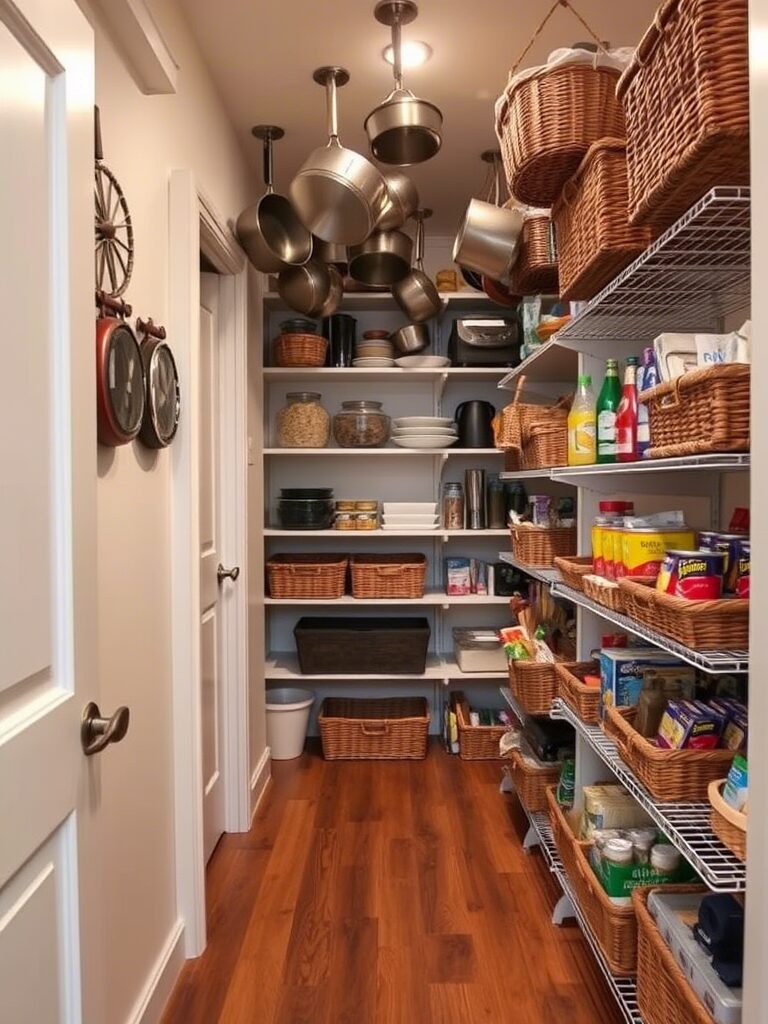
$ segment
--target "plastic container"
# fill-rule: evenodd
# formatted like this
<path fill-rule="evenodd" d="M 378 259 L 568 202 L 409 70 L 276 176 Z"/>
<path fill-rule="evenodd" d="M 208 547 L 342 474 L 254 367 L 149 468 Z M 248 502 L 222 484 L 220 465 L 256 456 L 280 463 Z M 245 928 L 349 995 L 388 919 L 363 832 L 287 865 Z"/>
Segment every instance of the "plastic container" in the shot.
<path fill-rule="evenodd" d="M 342 402 L 342 412 L 335 414 L 333 418 L 333 429 L 334 437 L 338 445 L 345 448 L 368 447 L 383 447 L 390 438 L 390 417 L 381 411 L 382 403 L 364 400 Z"/>
<path fill-rule="evenodd" d="M 297 758 L 303 753 L 310 713 L 315 697 L 314 691 L 296 688 L 273 688 L 266 691 L 266 718 L 267 740 L 273 760 L 289 760 Z"/>
<path fill-rule="evenodd" d="M 286 394 L 287 404 L 277 414 L 277 438 L 279 446 L 285 448 L 324 448 L 328 443 L 330 432 L 330 416 L 320 403 L 321 395 L 313 392 L 294 392 Z"/>
<path fill-rule="evenodd" d="M 595 402 L 591 376 L 581 374 L 578 378 L 578 386 L 567 421 L 568 443 L 568 465 L 590 465 L 596 463 L 596 419 Z"/>

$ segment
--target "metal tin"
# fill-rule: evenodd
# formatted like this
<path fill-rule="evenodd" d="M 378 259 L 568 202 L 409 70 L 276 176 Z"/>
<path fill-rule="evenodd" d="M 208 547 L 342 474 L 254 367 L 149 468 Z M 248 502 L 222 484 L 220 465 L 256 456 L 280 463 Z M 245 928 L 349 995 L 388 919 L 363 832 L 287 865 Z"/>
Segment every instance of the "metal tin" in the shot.
<path fill-rule="evenodd" d="M 378 514 L 369 512 L 353 513 L 354 528 L 358 530 L 374 530 L 378 529 Z"/>
<path fill-rule="evenodd" d="M 354 501 L 354 510 L 357 512 L 371 512 L 378 513 L 378 501 L 368 500 Z"/>
<path fill-rule="evenodd" d="M 715 550 L 714 546 L 716 539 L 721 535 L 716 531 L 699 531 L 699 550 Z"/>
<path fill-rule="evenodd" d="M 736 562 L 735 583 L 734 591 L 737 597 L 742 598 L 749 598 L 750 594 L 751 548 L 750 539 L 742 539 L 737 564 Z"/>
<path fill-rule="evenodd" d="M 723 565 L 726 556 L 723 552 L 672 550 L 666 553 L 656 586 L 659 591 L 690 600 L 718 600 L 723 594 Z"/>
<path fill-rule="evenodd" d="M 725 554 L 725 564 L 723 572 L 725 583 L 725 593 L 734 593 L 736 588 L 736 576 L 738 569 L 738 562 L 742 544 L 747 538 L 740 534 L 718 533 L 715 538 L 713 550 Z"/>
<path fill-rule="evenodd" d="M 342 512 L 353 512 L 355 509 L 355 502 L 348 500 L 337 500 L 335 503 L 335 508 L 337 513 Z"/>
<path fill-rule="evenodd" d="M 658 575 L 667 550 L 692 550 L 695 545 L 695 531 L 685 527 L 663 528 L 623 529 L 621 539 L 620 552 L 614 552 L 614 560 L 616 564 L 616 578 L 623 576 L 653 576 Z"/>

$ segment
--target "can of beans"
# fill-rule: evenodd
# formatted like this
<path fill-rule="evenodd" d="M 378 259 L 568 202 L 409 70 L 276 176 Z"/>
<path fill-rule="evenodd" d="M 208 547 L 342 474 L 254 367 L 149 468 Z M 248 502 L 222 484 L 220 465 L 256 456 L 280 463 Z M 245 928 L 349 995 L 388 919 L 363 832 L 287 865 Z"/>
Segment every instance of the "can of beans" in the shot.
<path fill-rule="evenodd" d="M 734 593 L 736 588 L 736 579 L 739 555 L 742 543 L 749 539 L 740 534 L 719 533 L 716 538 L 713 550 L 725 553 L 725 564 L 723 572 L 725 584 L 724 589 L 726 593 Z"/>
<path fill-rule="evenodd" d="M 724 552 L 694 551 L 668 551 L 665 557 L 657 581 L 657 589 L 665 593 L 691 600 L 709 600 L 722 598 L 723 588 L 723 567 L 726 556 Z"/>
<path fill-rule="evenodd" d="M 749 539 L 742 539 L 739 546 L 739 552 L 737 561 L 734 588 L 736 596 L 740 598 L 749 598 L 750 594 L 751 545 Z"/>

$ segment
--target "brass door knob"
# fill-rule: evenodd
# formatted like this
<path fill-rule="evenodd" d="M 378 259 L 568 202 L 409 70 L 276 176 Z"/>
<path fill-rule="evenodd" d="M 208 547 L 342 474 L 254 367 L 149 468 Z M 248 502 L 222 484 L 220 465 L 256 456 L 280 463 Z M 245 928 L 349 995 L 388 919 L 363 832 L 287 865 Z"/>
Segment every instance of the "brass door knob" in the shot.
<path fill-rule="evenodd" d="M 120 742 L 125 736 L 128 730 L 130 718 L 129 707 L 122 706 L 109 718 L 102 717 L 98 705 L 94 702 L 89 702 L 83 710 L 81 729 L 81 742 L 84 753 L 88 756 L 98 753 L 105 748 L 108 744 Z"/>

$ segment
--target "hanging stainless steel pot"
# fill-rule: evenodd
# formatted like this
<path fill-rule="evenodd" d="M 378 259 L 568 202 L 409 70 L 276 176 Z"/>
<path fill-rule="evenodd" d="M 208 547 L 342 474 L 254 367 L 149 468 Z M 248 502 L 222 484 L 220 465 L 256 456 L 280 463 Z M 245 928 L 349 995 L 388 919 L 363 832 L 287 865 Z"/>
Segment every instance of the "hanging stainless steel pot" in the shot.
<path fill-rule="evenodd" d="M 303 265 L 311 258 L 313 245 L 311 234 L 303 225 L 288 199 L 274 192 L 273 173 L 272 143 L 284 137 L 284 129 L 273 125 L 257 125 L 252 130 L 253 135 L 263 141 L 264 180 L 268 190 L 258 202 L 241 213 L 236 224 L 236 233 L 252 264 L 263 273 L 274 273 L 292 265 Z"/>
<path fill-rule="evenodd" d="M 371 234 L 383 211 L 387 196 L 386 187 L 381 172 L 365 157 L 341 146 L 338 136 L 337 89 L 349 82 L 349 73 L 340 67 L 323 67 L 314 72 L 313 79 L 326 87 L 329 142 L 327 146 L 313 150 L 289 186 L 289 196 L 303 224 L 315 235 L 325 241 L 348 245 L 359 245 Z"/>
<path fill-rule="evenodd" d="M 281 272 L 278 277 L 278 293 L 291 308 L 307 316 L 315 317 L 330 315 L 333 309 L 323 313 L 327 305 L 332 305 L 334 293 L 338 291 L 336 306 L 341 302 L 341 287 L 335 287 L 337 278 L 341 280 L 336 270 L 314 258 L 302 266 L 289 268 Z"/>
<path fill-rule="evenodd" d="M 328 242 L 315 238 L 313 241 L 313 255 L 319 260 L 338 269 L 342 277 L 346 275 L 348 267 L 348 254 L 347 247 L 341 244 Z"/>
<path fill-rule="evenodd" d="M 414 215 L 417 223 L 416 238 L 415 265 L 410 274 L 392 286 L 391 291 L 398 305 L 411 320 L 417 323 L 425 321 L 437 315 L 442 310 L 442 301 L 434 283 L 424 271 L 423 263 L 424 247 L 424 221 L 432 215 L 431 209 L 423 209 Z"/>
<path fill-rule="evenodd" d="M 389 287 L 409 274 L 412 250 L 412 239 L 402 231 L 376 231 L 359 246 L 351 247 L 349 251 L 349 273 L 353 279 L 368 285 Z"/>
<path fill-rule="evenodd" d="M 483 160 L 493 160 L 495 173 L 495 203 L 473 198 L 470 202 L 455 239 L 452 258 L 457 264 L 501 282 L 509 273 L 516 259 L 520 243 L 524 217 L 521 209 L 514 207 L 499 206 L 501 165 L 500 154 L 489 151 L 483 154 Z"/>
<path fill-rule="evenodd" d="M 414 183 L 407 175 L 402 172 L 390 169 L 383 172 L 387 193 L 387 200 L 384 211 L 377 224 L 377 230 L 386 231 L 400 229 L 415 212 L 419 204 L 418 192 Z"/>
<path fill-rule="evenodd" d="M 343 277 L 338 268 L 333 265 L 328 265 L 328 269 L 330 277 L 330 286 L 328 294 L 318 315 L 321 318 L 329 317 L 337 311 L 341 304 L 343 297 L 344 288 L 343 283 Z"/>

